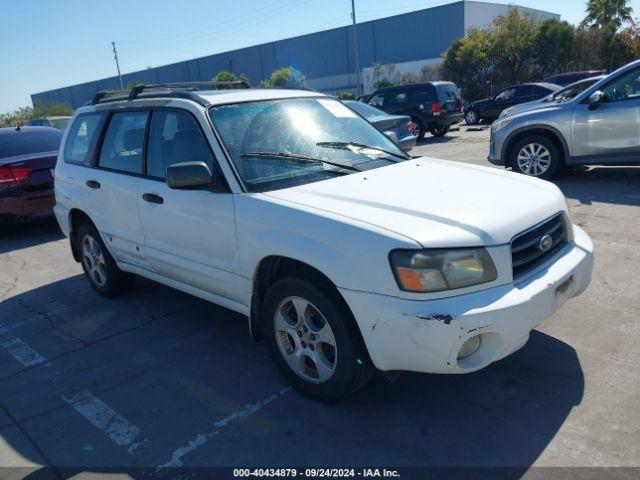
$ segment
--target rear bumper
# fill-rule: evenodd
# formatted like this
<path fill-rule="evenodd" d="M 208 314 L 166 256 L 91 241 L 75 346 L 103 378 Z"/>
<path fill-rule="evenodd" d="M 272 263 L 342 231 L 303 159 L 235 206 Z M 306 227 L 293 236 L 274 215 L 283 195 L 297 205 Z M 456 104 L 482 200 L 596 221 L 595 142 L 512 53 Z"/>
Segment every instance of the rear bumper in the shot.
<path fill-rule="evenodd" d="M 417 139 L 417 135 L 411 135 L 402 138 L 398 140 L 398 144 L 405 150 L 408 150 L 412 148 L 416 145 Z"/>
<path fill-rule="evenodd" d="M 4 191 L 0 197 L 0 222 L 5 223 L 10 223 L 34 217 L 51 215 L 55 203 L 55 199 L 53 189 L 34 191 L 36 192 L 28 192 L 21 189 L 16 189 L 9 191 Z"/>
<path fill-rule="evenodd" d="M 356 318 L 374 365 L 381 370 L 404 370 L 431 373 L 469 373 L 480 369 L 520 349 L 529 338 L 530 331 L 550 316 L 567 301 L 583 292 L 589 284 L 593 265 L 593 248 L 590 238 L 580 229 L 575 226 L 575 241 L 560 258 L 521 284 L 510 284 L 475 293 L 445 299 L 426 301 L 415 301 L 344 289 L 340 290 Z M 458 353 L 463 343 L 475 336 L 480 336 L 480 348 L 467 358 L 458 360 Z"/>
<path fill-rule="evenodd" d="M 461 111 L 456 113 L 448 114 L 442 114 L 438 116 L 435 116 L 428 119 L 427 123 L 432 124 L 445 126 L 449 126 L 461 123 L 464 118 L 464 115 Z"/>

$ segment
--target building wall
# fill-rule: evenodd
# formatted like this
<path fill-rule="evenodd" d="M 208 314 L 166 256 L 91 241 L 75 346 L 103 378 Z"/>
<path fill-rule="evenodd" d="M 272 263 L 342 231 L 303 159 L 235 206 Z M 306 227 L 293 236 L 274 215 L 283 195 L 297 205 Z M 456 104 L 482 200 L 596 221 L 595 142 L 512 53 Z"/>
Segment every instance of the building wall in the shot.
<path fill-rule="evenodd" d="M 354 90 L 356 83 L 353 36 L 352 27 L 343 27 L 222 53 L 150 69 L 124 74 L 122 82 L 126 85 L 131 82 L 159 83 L 209 80 L 221 70 L 247 74 L 255 85 L 279 67 L 290 66 L 302 71 L 306 76 L 309 87 L 331 93 Z M 507 5 L 470 1 L 462 1 L 358 24 L 358 38 L 360 65 L 363 71 L 362 80 L 366 81 L 366 74 L 373 63 L 396 64 L 399 72 L 418 73 L 421 65 L 437 63 L 452 41 L 464 35 L 468 28 L 490 22 L 495 15 L 506 12 Z M 31 95 L 33 103 L 67 103 L 76 108 L 87 102 L 97 91 L 120 88 L 117 76 L 39 93 Z M 553 16 L 547 12 L 534 11 L 543 16 Z"/>

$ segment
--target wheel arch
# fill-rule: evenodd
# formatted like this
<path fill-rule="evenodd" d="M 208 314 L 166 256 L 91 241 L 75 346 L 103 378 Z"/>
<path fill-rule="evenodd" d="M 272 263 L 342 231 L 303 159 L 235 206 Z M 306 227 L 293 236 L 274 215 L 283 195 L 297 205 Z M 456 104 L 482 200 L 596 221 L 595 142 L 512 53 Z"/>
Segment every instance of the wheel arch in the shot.
<path fill-rule="evenodd" d="M 512 156 L 514 145 L 519 141 L 527 136 L 540 135 L 545 136 L 555 143 L 562 156 L 561 161 L 563 166 L 567 164 L 567 159 L 570 158 L 569 147 L 563 135 L 554 127 L 547 125 L 533 125 L 521 128 L 510 133 L 503 145 L 501 154 L 505 161 L 505 167 L 512 167 Z"/>
<path fill-rule="evenodd" d="M 350 315 L 349 321 L 365 347 L 365 343 L 352 311 L 344 298 L 338 290 L 335 283 L 319 268 L 294 258 L 280 255 L 270 255 L 263 258 L 256 267 L 254 272 L 249 321 L 250 336 L 253 340 L 258 341 L 263 338 L 262 323 L 262 308 L 265 296 L 270 286 L 278 280 L 290 276 L 301 276 L 314 282 L 318 286 L 336 298 Z"/>
<path fill-rule="evenodd" d="M 74 260 L 77 262 L 81 261 L 76 234 L 79 227 L 83 222 L 89 222 L 95 227 L 96 225 L 87 213 L 82 210 L 77 208 L 74 208 L 69 211 L 69 239 Z"/>

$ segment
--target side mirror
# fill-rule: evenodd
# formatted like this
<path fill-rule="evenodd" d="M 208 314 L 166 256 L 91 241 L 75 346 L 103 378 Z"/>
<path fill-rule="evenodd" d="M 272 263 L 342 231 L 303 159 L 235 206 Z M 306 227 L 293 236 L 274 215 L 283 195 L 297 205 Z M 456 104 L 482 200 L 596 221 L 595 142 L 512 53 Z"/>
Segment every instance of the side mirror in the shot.
<path fill-rule="evenodd" d="M 598 105 L 599 105 L 604 102 L 605 96 L 604 92 L 603 92 L 599 90 L 594 92 L 589 96 L 588 100 L 590 107 L 590 108 L 594 109 L 598 107 Z"/>
<path fill-rule="evenodd" d="M 213 185 L 213 179 L 211 171 L 205 162 L 199 161 L 193 161 L 191 162 L 186 162 L 169 165 L 166 172 L 166 184 L 173 189 L 191 189 L 209 186 Z"/>

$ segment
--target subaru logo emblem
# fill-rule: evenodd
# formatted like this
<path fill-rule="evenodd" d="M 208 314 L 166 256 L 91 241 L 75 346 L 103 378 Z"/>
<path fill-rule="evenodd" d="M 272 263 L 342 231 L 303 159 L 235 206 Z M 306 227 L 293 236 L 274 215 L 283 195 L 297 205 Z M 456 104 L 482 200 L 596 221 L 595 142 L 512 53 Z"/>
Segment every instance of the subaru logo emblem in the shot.
<path fill-rule="evenodd" d="M 538 248 L 543 252 L 546 252 L 551 249 L 551 248 L 553 244 L 553 240 L 551 236 L 549 235 L 544 235 L 540 240 Z"/>

